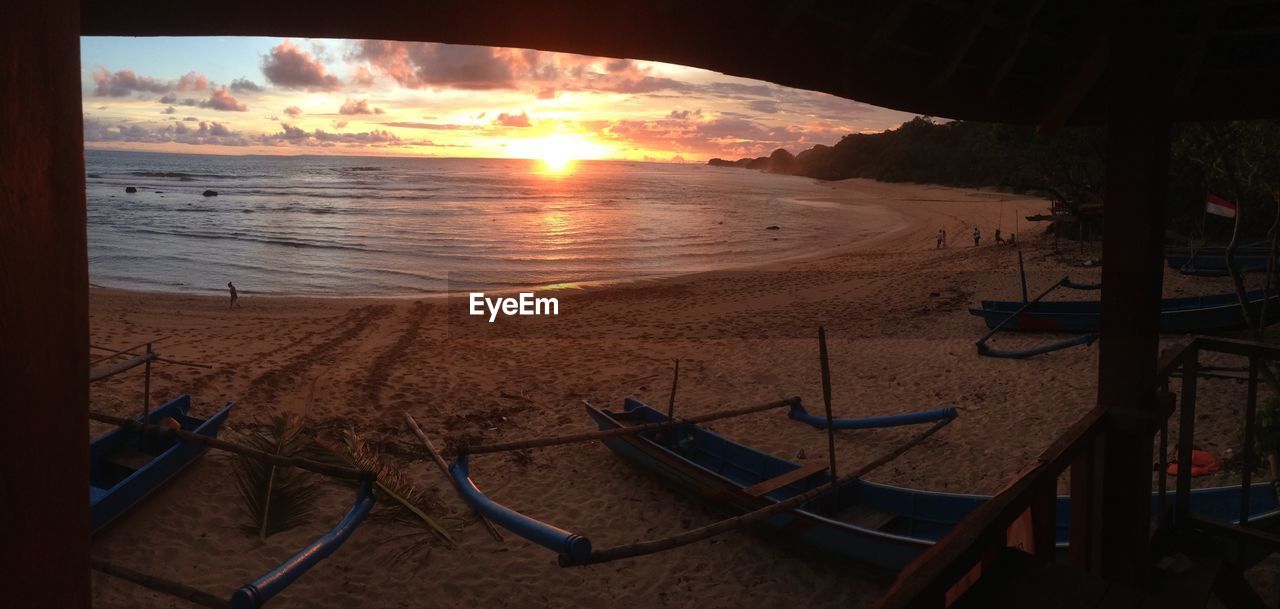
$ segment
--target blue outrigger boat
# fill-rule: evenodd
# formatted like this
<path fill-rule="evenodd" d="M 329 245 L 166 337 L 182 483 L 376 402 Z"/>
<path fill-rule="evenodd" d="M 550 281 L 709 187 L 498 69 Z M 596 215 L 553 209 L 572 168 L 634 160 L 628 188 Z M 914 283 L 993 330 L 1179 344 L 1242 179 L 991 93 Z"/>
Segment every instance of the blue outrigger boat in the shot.
<path fill-rule="evenodd" d="M 205 446 L 173 438 L 141 437 L 138 431 L 118 427 L 92 441 L 90 451 L 90 484 L 91 530 L 96 532 L 172 478 L 207 450 Z M 228 604 L 231 609 L 258 609 L 342 545 L 369 513 L 375 502 L 372 480 L 363 480 L 358 487 L 355 500 L 345 515 L 333 528 L 264 575 L 234 591 Z M 230 401 L 217 413 L 206 419 L 189 416 L 190 396 L 182 395 L 148 413 L 148 423 L 162 425 L 169 419 L 177 422 L 181 430 L 215 439 L 234 405 Z"/>
<path fill-rule="evenodd" d="M 976 495 L 922 491 L 854 479 L 838 487 L 834 503 L 830 495 L 822 496 L 796 509 L 776 514 L 757 526 L 760 532 L 875 568 L 897 571 L 934 543 L 989 497 Z M 798 464 L 755 450 L 693 424 L 683 424 L 668 429 L 607 437 L 600 440 L 622 458 L 695 496 L 702 497 L 729 512 L 744 514 L 831 483 L 825 463 Z M 463 456 L 449 467 L 468 502 L 485 516 L 520 536 L 559 553 L 561 565 L 579 564 L 592 554 L 589 539 L 525 516 L 487 498 L 469 478 L 468 458 Z M 666 415 L 628 397 L 621 412 L 606 411 L 587 405 L 587 412 L 602 430 L 669 421 Z M 1192 491 L 1193 511 L 1232 522 L 1238 513 L 1240 490 L 1237 486 Z M 1251 524 L 1280 520 L 1280 500 L 1272 483 L 1257 483 L 1250 488 Z M 1057 498 L 1057 542 L 1062 550 L 1068 541 L 1069 497 Z M 1153 496 L 1153 514 L 1160 508 L 1158 497 Z"/>
<path fill-rule="evenodd" d="M 169 439 L 143 438 L 135 431 L 117 428 L 93 440 L 90 446 L 90 480 L 89 495 L 92 531 L 96 532 L 183 470 L 205 452 L 206 447 Z M 148 416 L 148 423 L 161 424 L 169 420 L 176 421 L 182 430 L 215 439 L 234 405 L 230 401 L 217 413 L 205 419 L 190 416 L 190 396 L 182 395 L 154 409 Z"/>
<path fill-rule="evenodd" d="M 1229 275 L 1225 247 L 1203 247 L 1199 248 L 1181 247 L 1166 248 L 1165 258 L 1168 267 L 1187 275 L 1218 277 Z M 1235 257 L 1236 265 L 1246 270 L 1254 272 L 1266 272 L 1270 253 L 1270 246 L 1248 246 L 1238 248 Z"/>
<path fill-rule="evenodd" d="M 989 328 L 999 327 L 1004 330 L 1091 333 L 1100 331 L 1101 303 L 1097 301 L 1022 302 L 1018 301 L 982 301 L 981 307 L 970 309 L 970 314 L 982 317 Z M 1208 333 L 1238 329 L 1245 327 L 1237 294 L 1230 293 L 1206 296 L 1163 299 L 1160 317 L 1160 332 L 1173 334 Z M 1269 325 L 1280 319 L 1280 294 L 1274 294 L 1270 296 L 1265 323 Z M 1247 293 L 1250 311 L 1255 316 L 1260 314 L 1264 298 L 1261 290 Z"/>

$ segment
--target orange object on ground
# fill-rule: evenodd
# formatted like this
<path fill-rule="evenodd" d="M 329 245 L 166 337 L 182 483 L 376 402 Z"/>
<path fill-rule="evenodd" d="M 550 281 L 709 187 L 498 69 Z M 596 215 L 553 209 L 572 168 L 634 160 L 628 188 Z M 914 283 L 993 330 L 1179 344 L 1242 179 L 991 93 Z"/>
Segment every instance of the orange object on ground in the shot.
<path fill-rule="evenodd" d="M 1192 466 L 1191 473 L 1192 477 L 1196 477 L 1208 475 L 1216 472 L 1221 469 L 1221 462 L 1217 457 L 1207 452 L 1199 450 L 1192 450 Z M 1177 475 L 1178 471 L 1178 463 L 1175 461 L 1168 464 L 1167 471 L 1168 475 Z"/>

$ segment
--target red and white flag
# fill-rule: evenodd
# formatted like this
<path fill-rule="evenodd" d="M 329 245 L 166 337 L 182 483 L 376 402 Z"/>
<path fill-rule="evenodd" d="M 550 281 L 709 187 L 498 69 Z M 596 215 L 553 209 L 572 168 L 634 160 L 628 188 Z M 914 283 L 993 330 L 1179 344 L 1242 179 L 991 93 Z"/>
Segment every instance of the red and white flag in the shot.
<path fill-rule="evenodd" d="M 1205 211 L 1207 213 L 1229 218 L 1233 218 L 1236 216 L 1237 208 L 1236 204 L 1214 195 L 1210 193 L 1207 198 Z"/>

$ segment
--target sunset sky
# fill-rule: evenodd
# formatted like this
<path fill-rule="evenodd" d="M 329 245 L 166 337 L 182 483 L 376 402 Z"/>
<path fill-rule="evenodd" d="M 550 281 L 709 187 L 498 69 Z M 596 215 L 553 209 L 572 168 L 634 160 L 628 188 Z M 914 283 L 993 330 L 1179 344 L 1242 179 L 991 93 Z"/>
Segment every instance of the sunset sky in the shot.
<path fill-rule="evenodd" d="M 795 153 L 817 144 L 833 144 L 846 133 L 892 129 L 911 115 L 822 94 L 675 65 L 518 49 L 402 42 L 257 38 L 81 38 L 82 80 L 86 148 L 235 154 L 373 154 L 539 158 L 557 154 L 570 157 L 703 161 L 711 157 L 735 158 L 764 155 L 781 146 Z"/>

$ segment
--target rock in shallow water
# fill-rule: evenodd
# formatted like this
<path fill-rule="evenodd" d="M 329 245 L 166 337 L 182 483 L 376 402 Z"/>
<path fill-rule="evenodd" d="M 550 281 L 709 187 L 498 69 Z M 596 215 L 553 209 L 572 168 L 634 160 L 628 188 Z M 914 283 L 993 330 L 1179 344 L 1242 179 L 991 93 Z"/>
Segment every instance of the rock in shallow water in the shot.
<path fill-rule="evenodd" d="M 207 197 L 218 196 L 218 192 L 213 190 L 207 190 L 203 192 L 203 196 Z"/>
<path fill-rule="evenodd" d="M 131 187 L 126 187 L 125 192 L 128 193 L 132 194 L 137 192 L 137 188 L 135 187 L 129 186 Z"/>

